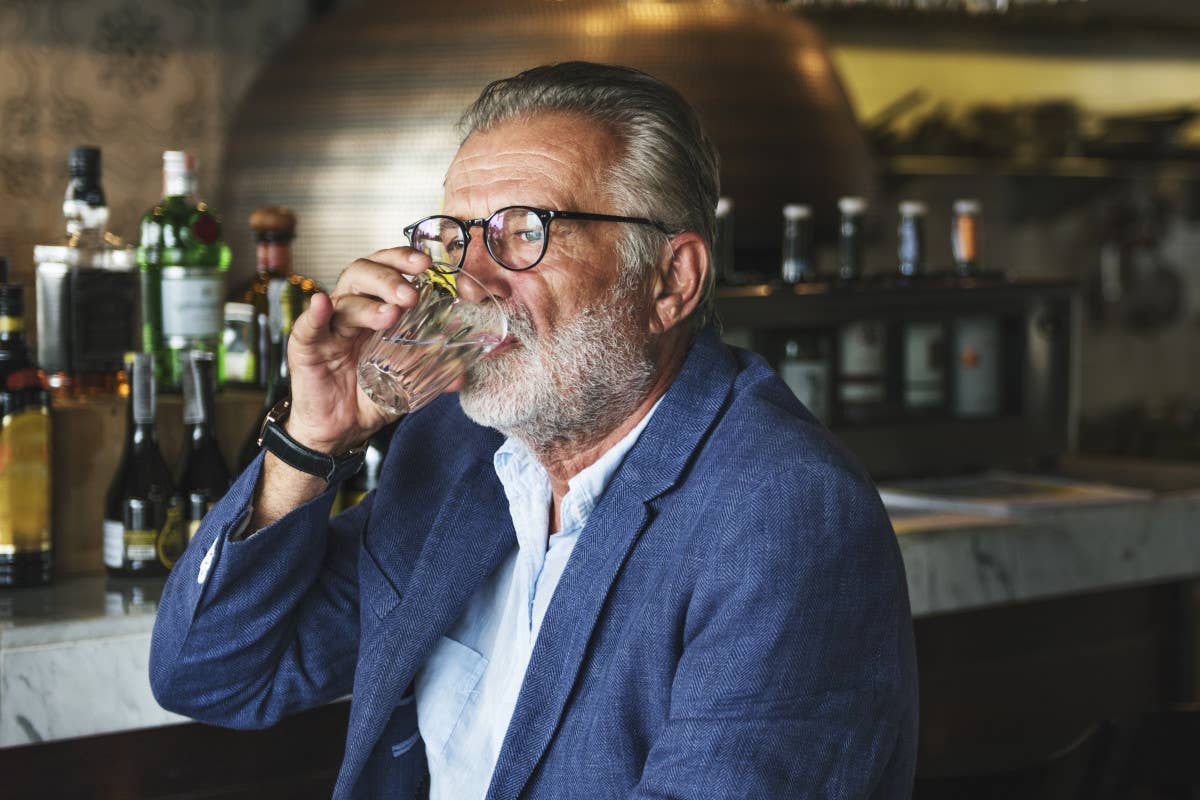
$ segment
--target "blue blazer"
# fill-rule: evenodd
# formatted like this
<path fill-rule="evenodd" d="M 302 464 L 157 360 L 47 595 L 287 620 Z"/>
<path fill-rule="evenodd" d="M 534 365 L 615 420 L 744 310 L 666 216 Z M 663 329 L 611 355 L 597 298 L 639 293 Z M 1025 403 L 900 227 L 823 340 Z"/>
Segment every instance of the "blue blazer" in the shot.
<path fill-rule="evenodd" d="M 728 348 L 707 331 L 694 343 L 683 369 L 590 516 L 548 607 L 486 799 L 528 798 L 902 798 L 910 794 L 915 762 L 917 695 L 913 635 L 903 567 L 891 526 L 870 480 L 757 355 Z M 465 419 L 455 396 L 445 396 L 399 425 L 377 489 L 359 505 L 329 521 L 333 489 L 243 541 L 230 537 L 247 515 L 261 456 L 213 509 L 168 580 L 155 625 L 150 663 L 152 690 L 163 707 L 212 724 L 241 728 L 269 727 L 286 715 L 352 694 L 346 748 L 334 795 L 339 798 L 416 797 L 427 788 L 427 768 L 411 688 L 414 675 L 483 580 L 516 544 L 505 496 L 491 463 L 502 436 Z"/>

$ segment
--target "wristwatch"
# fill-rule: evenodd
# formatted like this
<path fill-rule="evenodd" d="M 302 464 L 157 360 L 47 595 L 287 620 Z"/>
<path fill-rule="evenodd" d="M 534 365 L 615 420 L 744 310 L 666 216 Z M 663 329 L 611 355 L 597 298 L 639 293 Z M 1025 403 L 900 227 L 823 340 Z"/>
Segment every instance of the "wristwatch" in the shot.
<path fill-rule="evenodd" d="M 364 461 L 366 446 L 353 448 L 338 457 L 305 447 L 288 434 L 283 426 L 290 412 L 290 398 L 285 398 L 275 405 L 267 414 L 259 433 L 258 442 L 259 447 L 264 447 L 283 462 L 298 470 L 324 479 L 327 484 L 338 483 L 355 473 Z"/>

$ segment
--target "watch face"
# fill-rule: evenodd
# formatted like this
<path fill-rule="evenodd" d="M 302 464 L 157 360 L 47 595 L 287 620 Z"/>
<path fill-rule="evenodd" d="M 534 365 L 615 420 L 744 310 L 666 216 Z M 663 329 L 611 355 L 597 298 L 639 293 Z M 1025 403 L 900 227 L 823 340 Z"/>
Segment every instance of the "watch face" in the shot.
<path fill-rule="evenodd" d="M 257 444 L 261 448 L 263 444 L 268 425 L 274 423 L 281 426 L 288 416 L 290 412 L 290 398 L 285 398 L 272 407 L 267 413 L 260 429 Z"/>

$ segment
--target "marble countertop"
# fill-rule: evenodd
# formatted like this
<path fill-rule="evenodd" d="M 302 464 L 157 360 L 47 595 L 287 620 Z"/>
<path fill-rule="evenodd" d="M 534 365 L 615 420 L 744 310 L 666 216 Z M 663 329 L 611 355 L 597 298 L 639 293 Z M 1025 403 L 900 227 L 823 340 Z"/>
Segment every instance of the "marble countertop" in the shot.
<path fill-rule="evenodd" d="M 1200 577 L 1200 490 L 1175 487 L 1170 492 L 1148 492 L 1117 501 L 1070 507 L 1036 506 L 1004 514 L 974 510 L 958 501 L 945 508 L 893 508 L 892 515 L 907 572 L 912 611 L 916 618 L 1073 594 Z M 60 579 L 48 588 L 0 591 L 0 747 L 185 721 L 156 706 L 147 679 L 150 635 L 164 580 L 115 579 L 97 576 Z"/>
<path fill-rule="evenodd" d="M 150 632 L 166 578 L 137 579 L 88 576 L 59 579 L 49 587 L 0 591 L 0 650 L 47 645 L 91 638 L 101 638 Z"/>

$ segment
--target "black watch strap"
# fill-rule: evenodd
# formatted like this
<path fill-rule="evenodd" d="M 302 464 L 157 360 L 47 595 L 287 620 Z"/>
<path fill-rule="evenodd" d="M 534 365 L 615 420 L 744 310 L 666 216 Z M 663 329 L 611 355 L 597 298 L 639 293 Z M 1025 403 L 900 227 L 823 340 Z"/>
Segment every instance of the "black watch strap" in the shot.
<path fill-rule="evenodd" d="M 258 443 L 282 461 L 295 469 L 324 479 L 327 484 L 339 483 L 355 473 L 363 464 L 366 447 L 354 448 L 339 456 L 330 455 L 304 446 L 289 435 L 282 425 L 290 412 L 290 399 L 283 399 L 268 412 L 260 431 Z"/>

